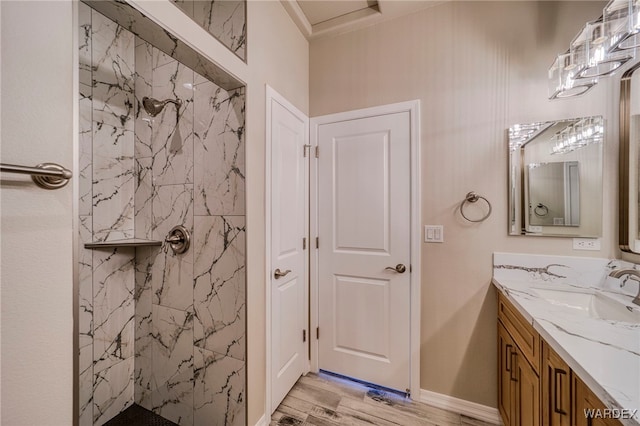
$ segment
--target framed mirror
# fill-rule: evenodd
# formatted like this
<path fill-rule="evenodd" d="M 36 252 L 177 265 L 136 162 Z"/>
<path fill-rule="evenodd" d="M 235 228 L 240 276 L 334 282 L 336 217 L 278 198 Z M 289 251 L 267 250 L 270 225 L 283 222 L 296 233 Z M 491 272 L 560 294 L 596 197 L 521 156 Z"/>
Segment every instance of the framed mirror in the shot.
<path fill-rule="evenodd" d="M 640 139 L 640 71 L 639 73 L 640 63 L 627 70 L 621 79 L 620 106 L 620 127 L 619 188 L 620 192 L 619 197 L 619 244 L 622 251 L 634 253 L 640 253 L 640 237 L 639 206 L 640 198 L 638 194 L 640 179 L 639 167 Z"/>
<path fill-rule="evenodd" d="M 575 237 L 600 237 L 602 232 L 602 186 L 604 123 L 603 116 L 592 116 L 565 120 L 514 125 L 508 129 L 509 145 L 509 235 L 517 235 Z"/>

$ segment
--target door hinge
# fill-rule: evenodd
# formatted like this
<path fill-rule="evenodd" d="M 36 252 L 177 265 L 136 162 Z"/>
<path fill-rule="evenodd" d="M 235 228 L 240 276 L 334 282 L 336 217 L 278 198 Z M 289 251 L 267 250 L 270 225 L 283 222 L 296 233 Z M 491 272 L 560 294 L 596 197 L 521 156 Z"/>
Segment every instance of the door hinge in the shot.
<path fill-rule="evenodd" d="M 316 249 L 320 248 L 319 247 L 319 237 L 316 237 L 315 241 Z"/>
<path fill-rule="evenodd" d="M 319 327 L 317 327 L 316 330 L 316 337 L 319 341 Z"/>
<path fill-rule="evenodd" d="M 306 342 L 306 330 L 303 330 L 303 342 Z"/>
<path fill-rule="evenodd" d="M 306 157 L 307 157 L 307 152 L 308 152 L 307 150 L 311 148 L 311 145 L 307 144 L 303 145 L 304 148 L 303 149 L 303 156 Z"/>
<path fill-rule="evenodd" d="M 319 146 L 316 146 L 315 149 L 315 158 L 319 158 Z"/>
<path fill-rule="evenodd" d="M 307 243 L 306 238 L 307 237 L 303 238 L 303 250 L 306 250 L 307 246 Z"/>

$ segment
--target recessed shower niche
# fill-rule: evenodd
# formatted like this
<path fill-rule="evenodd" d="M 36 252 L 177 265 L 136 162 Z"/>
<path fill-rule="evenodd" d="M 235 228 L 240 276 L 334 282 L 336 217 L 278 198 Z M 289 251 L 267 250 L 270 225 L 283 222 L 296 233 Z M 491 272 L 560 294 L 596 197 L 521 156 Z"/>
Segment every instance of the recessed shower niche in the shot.
<path fill-rule="evenodd" d="M 246 421 L 246 341 L 244 139 L 245 92 L 242 84 L 171 36 L 126 4 L 111 2 L 79 3 L 80 151 L 79 201 L 79 363 L 79 425 L 102 425 L 135 403 L 179 425 L 244 425 Z M 189 248 L 182 253 L 174 253 L 166 239 L 178 224 L 191 234 Z"/>
<path fill-rule="evenodd" d="M 197 0 L 170 0 L 196 23 L 208 32 L 240 58 L 246 62 L 246 0 L 207 1 Z"/>

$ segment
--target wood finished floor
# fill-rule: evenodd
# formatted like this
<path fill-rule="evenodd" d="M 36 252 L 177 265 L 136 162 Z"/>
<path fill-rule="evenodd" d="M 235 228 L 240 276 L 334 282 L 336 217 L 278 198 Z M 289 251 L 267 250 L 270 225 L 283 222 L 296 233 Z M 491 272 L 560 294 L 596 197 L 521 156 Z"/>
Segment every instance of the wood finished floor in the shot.
<path fill-rule="evenodd" d="M 311 373 L 300 378 L 273 415 L 270 426 L 333 426 L 337 425 L 424 426 L 438 425 L 443 426 L 489 426 L 489 423 L 406 399 L 398 395 L 321 373 L 317 375 Z"/>

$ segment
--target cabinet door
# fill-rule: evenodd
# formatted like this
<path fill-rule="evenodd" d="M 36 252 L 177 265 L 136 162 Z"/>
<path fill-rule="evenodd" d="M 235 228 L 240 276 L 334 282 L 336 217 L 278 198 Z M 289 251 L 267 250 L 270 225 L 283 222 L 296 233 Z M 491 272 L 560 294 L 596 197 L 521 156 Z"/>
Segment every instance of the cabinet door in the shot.
<path fill-rule="evenodd" d="M 573 426 L 616 426 L 621 425 L 621 422 L 615 419 L 606 419 L 589 417 L 587 413 L 591 410 L 599 410 L 603 411 L 606 407 L 577 376 L 574 375 L 572 380 L 573 388 Z"/>
<path fill-rule="evenodd" d="M 528 361 L 537 373 L 539 372 L 540 360 L 540 337 L 533 327 L 530 321 L 527 321 L 507 298 L 498 291 L 498 319 L 503 325 L 515 344 L 517 345 L 522 354 L 524 354 Z"/>
<path fill-rule="evenodd" d="M 515 370 L 515 395 L 516 403 L 515 422 L 512 417 L 512 425 L 525 426 L 540 426 L 540 380 L 534 369 L 528 362 L 520 350 L 516 348 L 516 354 L 513 359 L 511 368 Z"/>
<path fill-rule="evenodd" d="M 505 426 L 513 424 L 511 415 L 514 405 L 515 393 L 512 389 L 513 378 L 515 378 L 515 371 L 512 371 L 512 363 L 515 356 L 515 345 L 511 338 L 502 324 L 498 321 L 498 408 Z"/>
<path fill-rule="evenodd" d="M 543 351 L 542 397 L 541 400 L 543 424 L 547 424 L 550 426 L 570 426 L 571 388 L 571 371 L 567 364 L 546 344 L 544 344 Z"/>

